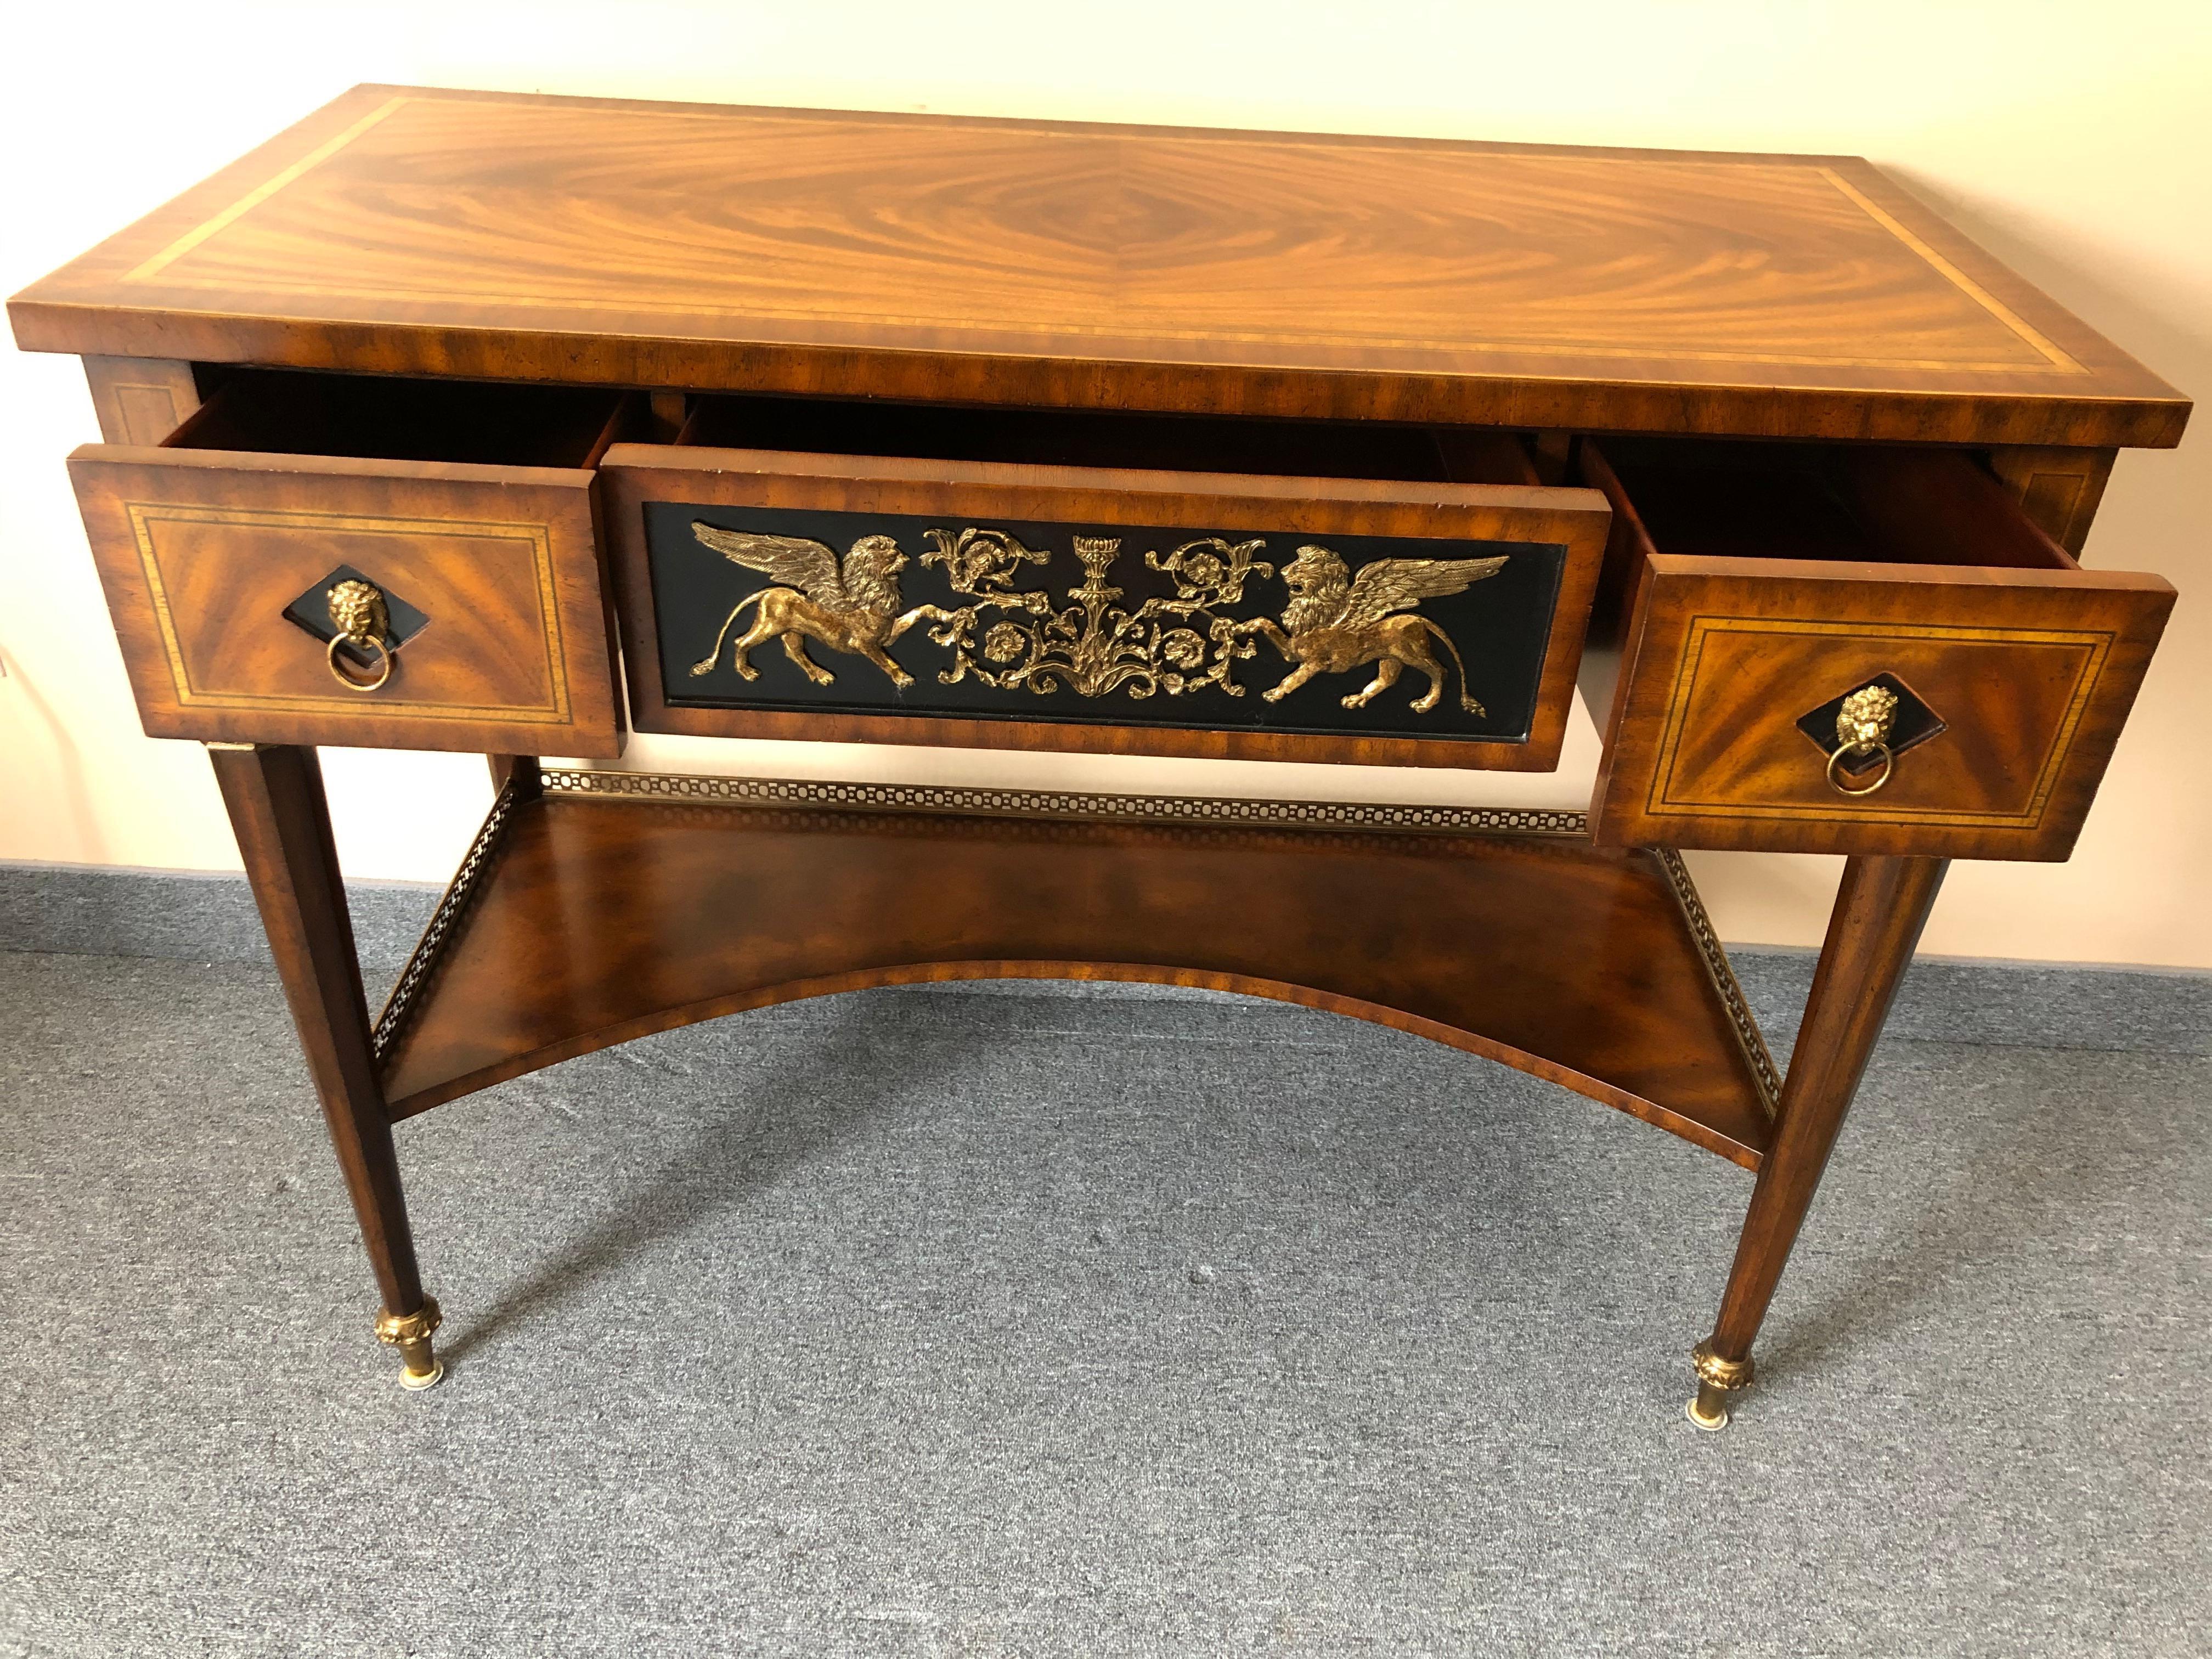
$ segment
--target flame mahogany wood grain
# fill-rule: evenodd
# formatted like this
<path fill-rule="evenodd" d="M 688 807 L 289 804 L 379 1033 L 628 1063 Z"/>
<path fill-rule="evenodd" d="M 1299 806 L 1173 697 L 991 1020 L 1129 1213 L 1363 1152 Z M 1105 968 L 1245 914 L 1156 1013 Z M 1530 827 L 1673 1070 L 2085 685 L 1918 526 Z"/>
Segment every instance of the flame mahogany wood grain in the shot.
<path fill-rule="evenodd" d="M 9 313 L 25 349 L 424 374 L 1504 426 L 2043 446 L 2173 445 L 2189 410 L 2182 396 L 1987 255 L 1861 159 L 1648 151 L 677 105 L 364 85 L 15 298 Z"/>
<path fill-rule="evenodd" d="M 1800 482 L 1721 469 L 1680 477 L 1650 461 L 1624 477 L 1600 442 L 1583 444 L 1583 474 L 1617 508 L 1604 585 L 1629 614 L 1593 805 L 1593 836 L 1608 844 L 2053 860 L 2069 857 L 2176 597 L 2169 583 L 2146 574 L 2086 572 L 2023 516 L 1996 481 L 1956 454 L 1867 452 L 1832 456 L 1833 495 L 1815 502 Z M 1842 797 L 1826 783 L 1826 758 L 1794 724 L 1808 711 L 1884 672 L 1897 674 L 1950 728 L 1899 759 L 1888 785 L 1862 799 Z M 1885 564 L 1856 556 L 1872 547 L 1919 562 Z"/>
<path fill-rule="evenodd" d="M 1125 824 L 592 799 L 551 794 L 515 807 L 485 887 L 475 896 L 388 1060 L 384 1081 L 398 1116 L 627 1038 L 777 1001 L 874 985 L 997 976 L 1143 979 L 1250 993 L 1368 1018 L 1492 1058 L 1562 1084 L 1755 1169 L 1768 1132 L 1754 1078 L 1664 873 L 1650 854 L 1601 851 L 1572 838 L 1406 835 Z"/>
<path fill-rule="evenodd" d="M 1543 770 L 1556 767 L 1574 687 L 1580 641 L 1610 511 L 1596 492 L 1584 489 L 1224 475 L 626 445 L 608 451 L 601 474 L 614 576 L 623 626 L 631 720 L 635 730 L 712 737 L 844 741 L 1223 758 Z M 1508 743 L 906 715 L 865 715 L 670 705 L 663 684 L 642 508 L 650 501 L 873 512 L 1179 525 L 1206 530 L 1511 539 L 1568 546 L 1528 742 Z"/>
<path fill-rule="evenodd" d="M 1810 562 L 1656 556 L 1624 678 L 1621 711 L 1594 805 L 1594 835 L 1605 842 L 1834 853 L 1882 851 L 1985 859 L 2062 860 L 2069 857 L 2173 602 L 2173 589 L 2156 576 L 1873 567 L 1846 577 Z M 1905 682 L 1949 728 L 1899 759 L 1888 785 L 1861 800 L 1839 796 L 1826 781 L 1826 756 L 1794 726 L 1801 715 L 1887 671 Z"/>
<path fill-rule="evenodd" d="M 87 445 L 70 456 L 70 468 L 146 731 L 156 737 L 617 757 L 623 747 L 589 471 Z M 336 684 L 321 642 L 283 617 L 285 606 L 343 562 L 426 613 L 430 623 L 402 647 L 389 684 L 367 695 Z"/>
<path fill-rule="evenodd" d="M 475 386 L 239 371 L 156 446 L 88 445 L 70 458 L 83 514 L 147 731 L 152 735 L 233 741 L 341 743 L 463 750 L 541 750 L 611 758 L 623 745 L 613 684 L 612 606 L 603 579 L 592 469 L 609 444 L 635 427 L 638 405 L 609 392 Z M 387 686 L 364 695 L 336 684 L 318 641 L 283 617 L 285 606 L 343 562 L 429 616 L 430 624 L 403 647 Z"/>

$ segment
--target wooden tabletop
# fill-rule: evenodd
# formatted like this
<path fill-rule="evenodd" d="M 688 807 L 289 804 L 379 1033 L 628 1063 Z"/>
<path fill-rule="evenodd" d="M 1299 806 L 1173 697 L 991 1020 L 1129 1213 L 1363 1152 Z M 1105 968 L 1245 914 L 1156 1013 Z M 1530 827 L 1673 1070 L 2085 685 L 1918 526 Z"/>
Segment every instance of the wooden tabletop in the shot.
<path fill-rule="evenodd" d="M 1632 151 L 644 103 L 369 86 L 357 88 L 10 301 L 16 338 L 27 349 L 409 373 L 1262 414 L 1984 443 L 2172 445 L 2190 406 L 2175 391 L 1998 264 L 1865 161 L 1852 158 Z"/>

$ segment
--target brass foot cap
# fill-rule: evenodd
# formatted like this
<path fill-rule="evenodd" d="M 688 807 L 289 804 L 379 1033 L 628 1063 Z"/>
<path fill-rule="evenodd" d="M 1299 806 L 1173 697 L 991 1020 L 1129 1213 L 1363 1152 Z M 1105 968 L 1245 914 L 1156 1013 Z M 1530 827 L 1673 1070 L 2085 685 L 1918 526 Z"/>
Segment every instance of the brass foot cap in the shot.
<path fill-rule="evenodd" d="M 1685 1413 L 1689 1421 L 1698 1429 L 1709 1432 L 1717 1432 L 1725 1428 L 1730 1421 L 1730 1416 L 1725 1407 L 1719 1408 L 1713 1417 L 1709 1418 L 1700 1413 L 1698 1399 L 1693 1395 L 1686 1404 Z"/>
<path fill-rule="evenodd" d="M 447 1372 L 442 1360 L 434 1360 L 430 1370 L 422 1372 L 404 1369 L 400 1377 L 400 1387 L 410 1391 L 425 1390 L 438 1385 Z"/>
<path fill-rule="evenodd" d="M 425 1296 L 418 1310 L 408 1315 L 396 1316 L 387 1311 L 380 1312 L 374 1326 L 380 1342 L 398 1349 L 403 1362 L 402 1387 L 414 1392 L 434 1387 L 443 1376 L 445 1369 L 434 1352 L 431 1339 L 441 1324 L 441 1311 L 436 1299 Z"/>

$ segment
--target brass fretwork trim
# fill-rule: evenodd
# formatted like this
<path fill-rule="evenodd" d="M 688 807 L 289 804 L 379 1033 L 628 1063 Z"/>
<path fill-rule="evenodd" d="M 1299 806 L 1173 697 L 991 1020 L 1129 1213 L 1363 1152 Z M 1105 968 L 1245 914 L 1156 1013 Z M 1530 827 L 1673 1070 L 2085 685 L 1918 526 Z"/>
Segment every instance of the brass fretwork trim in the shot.
<path fill-rule="evenodd" d="M 1272 828 L 1473 835 L 1587 836 L 1587 815 L 1581 811 L 1125 795 L 1094 793 L 669 775 L 605 770 L 548 769 L 542 775 L 547 792 L 758 805 L 1171 823 L 1234 824 Z"/>
<path fill-rule="evenodd" d="M 444 949 L 499 844 L 520 793 L 517 779 L 510 779 L 499 794 L 375 1021 L 371 1040 L 374 1056 L 381 1063 L 394 1045 L 422 987 L 434 971 Z"/>
<path fill-rule="evenodd" d="M 1783 1080 L 1680 853 L 1670 847 L 1653 849 L 1667 876 L 1714 987 L 1727 1012 L 1752 1071 L 1764 1112 L 1771 1122 L 1778 1115 Z"/>

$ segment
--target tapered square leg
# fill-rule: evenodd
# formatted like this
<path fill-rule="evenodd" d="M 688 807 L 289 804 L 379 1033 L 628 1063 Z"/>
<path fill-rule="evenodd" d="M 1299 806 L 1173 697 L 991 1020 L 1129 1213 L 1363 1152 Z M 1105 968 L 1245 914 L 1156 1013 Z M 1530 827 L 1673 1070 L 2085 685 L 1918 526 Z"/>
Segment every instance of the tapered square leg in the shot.
<path fill-rule="evenodd" d="M 1715 1328 L 1693 1352 L 1699 1389 L 1686 1409 L 1698 1427 L 1716 1431 L 1729 1422 L 1727 1399 L 1753 1380 L 1751 1349 L 1902 976 L 1911 957 L 1948 864 L 1944 860 L 1893 856 L 1854 856 L 1845 869 L 1780 1103 L 1778 1133 L 1760 1168 Z"/>
<path fill-rule="evenodd" d="M 404 1387 L 428 1388 L 444 1374 L 430 1344 L 440 1317 L 436 1304 L 423 1294 L 389 1125 L 374 1058 L 369 1018 L 317 758 L 313 750 L 294 746 L 210 744 L 210 754 L 383 1300 L 376 1334 L 401 1352 Z"/>

